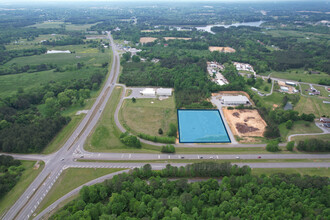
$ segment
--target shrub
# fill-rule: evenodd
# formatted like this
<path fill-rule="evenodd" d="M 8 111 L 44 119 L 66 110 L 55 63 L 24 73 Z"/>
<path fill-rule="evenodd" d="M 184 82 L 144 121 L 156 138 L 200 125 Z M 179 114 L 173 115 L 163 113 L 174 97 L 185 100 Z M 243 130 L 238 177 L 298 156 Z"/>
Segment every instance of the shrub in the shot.
<path fill-rule="evenodd" d="M 171 123 L 169 127 L 170 127 L 168 133 L 166 134 L 170 137 L 176 137 L 177 135 L 177 128 L 175 124 Z"/>
<path fill-rule="evenodd" d="M 226 108 L 229 110 L 233 110 L 234 108 L 230 106 Z"/>
<path fill-rule="evenodd" d="M 163 134 L 163 130 L 160 128 L 159 127 L 158 134 L 162 135 Z"/>
<path fill-rule="evenodd" d="M 146 134 L 141 133 L 137 135 L 139 136 L 138 137 L 142 138 L 143 139 L 155 142 L 162 143 L 171 144 L 175 143 L 175 138 L 173 137 L 162 137 L 154 136 Z"/>
<path fill-rule="evenodd" d="M 278 143 L 277 141 L 273 141 L 269 143 L 268 143 L 266 147 L 266 150 L 270 152 L 276 152 L 280 151 L 278 144 Z"/>
<path fill-rule="evenodd" d="M 127 132 L 120 134 L 120 141 L 125 144 L 125 145 L 130 147 L 141 148 L 141 144 L 139 139 L 137 137 L 133 135 L 129 135 L 129 133 Z"/>
<path fill-rule="evenodd" d="M 172 145 L 166 145 L 162 147 L 161 152 L 164 153 L 175 153 L 175 147 Z"/>
<path fill-rule="evenodd" d="M 287 143 L 286 148 L 288 151 L 293 151 L 293 150 L 295 143 L 294 141 L 291 141 Z"/>
<path fill-rule="evenodd" d="M 316 152 L 330 152 L 330 141 L 325 141 L 317 139 L 308 139 L 304 141 L 299 141 L 298 146 L 297 144 L 297 149 L 301 151 Z"/>
<path fill-rule="evenodd" d="M 293 124 L 292 120 L 288 120 L 285 124 L 285 125 L 287 129 L 291 129 L 293 125 Z"/>

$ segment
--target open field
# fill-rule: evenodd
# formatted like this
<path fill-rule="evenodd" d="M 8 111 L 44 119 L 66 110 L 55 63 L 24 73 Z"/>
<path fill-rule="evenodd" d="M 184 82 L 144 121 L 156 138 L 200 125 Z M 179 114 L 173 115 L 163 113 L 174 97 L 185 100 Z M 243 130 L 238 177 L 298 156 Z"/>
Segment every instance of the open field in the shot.
<path fill-rule="evenodd" d="M 309 74 L 308 72 L 301 69 L 296 69 L 298 70 L 289 70 L 285 72 L 270 72 L 272 73 L 271 77 L 279 78 L 284 79 L 296 81 L 300 81 L 305 82 L 318 84 L 321 79 L 328 79 L 329 77 L 329 75 L 325 73 L 317 74 Z M 265 74 L 268 75 L 269 73 Z"/>
<path fill-rule="evenodd" d="M 330 134 L 324 134 L 322 135 L 315 135 L 301 136 L 297 136 L 292 138 L 292 140 L 296 141 L 297 142 L 308 139 L 318 139 L 326 141 L 330 141 Z"/>
<path fill-rule="evenodd" d="M 90 24 L 85 24 L 81 25 L 68 23 L 61 21 L 44 21 L 46 22 L 38 23 L 30 26 L 28 27 L 45 28 L 60 28 L 63 26 L 64 26 L 66 30 L 73 31 L 85 31 L 92 26 L 97 24 L 98 23 Z"/>
<path fill-rule="evenodd" d="M 314 122 L 299 121 L 295 121 L 292 128 L 289 130 L 285 127 L 285 123 L 280 124 L 279 127 L 279 128 L 283 141 L 285 141 L 289 135 L 296 134 L 315 133 L 322 133 L 322 130 L 316 126 Z"/>
<path fill-rule="evenodd" d="M 273 92 L 271 95 L 262 97 L 262 98 L 264 101 L 266 105 L 273 107 L 275 103 L 276 106 L 281 106 L 283 98 L 285 95 L 285 94 L 278 92 Z"/>
<path fill-rule="evenodd" d="M 230 110 L 226 109 L 228 108 L 223 108 L 223 110 L 225 118 L 229 125 L 234 135 L 238 135 L 241 140 L 241 142 L 255 142 L 255 139 L 252 137 L 263 137 L 263 134 L 267 125 L 265 121 L 262 119 L 257 110 L 250 110 L 246 109 L 236 110 L 238 109 Z"/>
<path fill-rule="evenodd" d="M 275 37 L 293 37 L 297 38 L 299 42 L 307 42 L 324 40 L 326 42 L 330 39 L 329 35 L 316 33 L 309 32 L 305 32 L 290 30 L 265 30 L 266 34 L 269 34 Z"/>
<path fill-rule="evenodd" d="M 227 53 L 232 53 L 236 52 L 236 50 L 230 47 L 222 47 L 210 46 L 209 49 L 209 51 L 214 52 L 212 51 L 217 51 Z"/>
<path fill-rule="evenodd" d="M 171 40 L 176 40 L 174 39 L 181 40 L 191 40 L 191 38 L 176 37 L 164 37 L 164 38 L 166 41 Z"/>
<path fill-rule="evenodd" d="M 301 175 L 306 175 L 315 176 L 313 175 L 321 176 L 330 177 L 330 170 L 327 168 L 255 168 L 253 169 L 252 170 L 252 174 L 256 175 L 260 176 L 258 175 L 264 174 L 268 176 L 277 173 L 294 174 L 298 173 Z"/>
<path fill-rule="evenodd" d="M 122 124 L 126 128 L 131 132 L 135 134 L 142 133 L 151 135 L 156 136 L 160 136 L 158 133 L 158 129 L 161 128 L 165 136 L 169 128 L 169 124 L 172 123 L 177 124 L 177 119 L 175 105 L 174 101 L 174 97 L 170 97 L 170 98 L 162 100 L 154 99 L 136 99 L 136 102 L 134 103 L 129 99 L 124 100 L 122 107 L 119 114 L 119 117 Z"/>
<path fill-rule="evenodd" d="M 44 162 L 40 162 L 40 167 L 37 169 L 33 169 L 34 165 L 35 165 L 36 161 L 21 161 L 25 169 L 22 174 L 19 181 L 17 183 L 0 201 L 0 215 L 1 217 L 4 213 L 6 211 L 10 208 L 23 193 L 26 189 L 38 175 L 42 170 L 44 166 Z"/>
<path fill-rule="evenodd" d="M 98 122 L 95 129 L 93 131 L 88 137 L 85 145 L 85 149 L 89 151 L 98 152 L 121 152 L 125 153 L 126 152 L 135 153 L 139 152 L 141 153 L 145 152 L 150 153 L 159 153 L 160 147 L 148 145 L 142 143 L 142 149 L 137 149 L 125 146 L 119 139 L 121 132 L 117 127 L 114 120 L 114 113 L 118 103 L 122 94 L 122 87 L 116 87 L 113 92 L 102 114 L 101 118 Z"/>
<path fill-rule="evenodd" d="M 294 110 L 298 111 L 301 115 L 303 113 L 307 114 L 312 113 L 317 117 L 321 117 L 323 115 L 329 115 L 330 109 L 330 104 L 325 104 L 324 105 L 323 100 L 328 100 L 329 102 L 329 99 L 323 99 L 316 97 L 304 97 L 302 95 L 299 101 L 294 108 Z"/>
<path fill-rule="evenodd" d="M 145 44 L 143 43 L 147 43 L 154 42 L 156 39 L 157 41 L 157 38 L 149 37 L 141 37 L 140 39 L 140 43 Z"/>
<path fill-rule="evenodd" d="M 60 198 L 71 191 L 87 182 L 105 175 L 119 171 L 124 169 L 110 168 L 71 168 L 64 170 L 54 185 L 46 196 L 43 200 L 40 205 L 36 211 L 36 213 L 39 213 Z"/>

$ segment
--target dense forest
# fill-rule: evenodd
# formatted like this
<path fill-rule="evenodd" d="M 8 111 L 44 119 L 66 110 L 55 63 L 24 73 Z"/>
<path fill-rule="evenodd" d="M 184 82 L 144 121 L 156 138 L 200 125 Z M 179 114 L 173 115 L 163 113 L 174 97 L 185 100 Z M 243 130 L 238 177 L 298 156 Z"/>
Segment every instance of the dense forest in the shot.
<path fill-rule="evenodd" d="M 178 168 L 170 166 L 160 172 L 152 171 L 150 165 L 146 165 L 142 168 L 133 170 L 130 174 L 119 174 L 112 179 L 96 185 L 83 187 L 78 198 L 53 215 L 50 219 L 77 219 L 81 218 L 96 219 L 252 219 L 326 219 L 329 215 L 329 178 L 325 177 L 278 174 L 267 176 L 263 175 L 259 177 L 251 175 L 248 166 L 240 170 L 235 166 L 228 164 L 200 163 Z M 186 178 L 180 178 L 176 180 L 167 178 L 179 177 L 209 176 L 221 178 L 220 182 L 215 179 L 210 179 L 206 181 L 189 183 Z"/>
<path fill-rule="evenodd" d="M 15 186 L 24 170 L 24 168 L 19 160 L 15 160 L 10 156 L 0 155 L 0 199 L 9 191 Z"/>

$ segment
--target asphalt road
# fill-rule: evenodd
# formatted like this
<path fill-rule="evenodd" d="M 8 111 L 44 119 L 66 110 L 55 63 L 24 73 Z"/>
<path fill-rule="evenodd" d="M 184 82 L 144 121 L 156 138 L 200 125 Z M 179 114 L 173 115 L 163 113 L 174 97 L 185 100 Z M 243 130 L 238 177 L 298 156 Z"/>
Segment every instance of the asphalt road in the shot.
<path fill-rule="evenodd" d="M 116 84 L 118 78 L 120 65 L 120 60 L 110 33 L 108 33 L 108 37 L 111 43 L 113 50 L 113 64 L 108 78 L 105 83 L 103 88 L 93 106 L 61 149 L 54 153 L 49 155 L 26 155 L 12 154 L 16 159 L 35 160 L 41 160 L 45 161 L 45 167 L 37 177 L 5 215 L 3 219 L 28 219 L 34 216 L 34 212 L 51 188 L 64 169 L 71 167 L 111 167 L 132 168 L 141 166 L 145 163 L 128 163 L 125 161 L 134 160 L 173 159 L 183 158 L 188 159 L 208 158 L 219 159 L 234 159 L 238 156 L 242 159 L 255 159 L 260 156 L 264 159 L 300 159 L 307 158 L 311 159 L 326 158 L 330 158 L 330 154 L 283 154 L 245 155 L 210 155 L 202 154 L 204 155 L 185 154 L 179 155 L 157 154 L 127 154 L 105 153 L 94 153 L 88 152 L 83 149 L 84 142 L 95 126 L 101 115 L 113 91 L 116 86 L 123 86 L 125 90 L 127 88 L 123 85 Z M 237 165 L 248 165 L 253 167 L 329 167 L 330 163 L 242 163 Z M 265 145 L 227 144 L 223 145 L 179 144 L 175 147 L 260 147 Z M 122 160 L 126 162 L 124 163 L 73 162 L 82 156 L 87 159 L 104 160 Z M 120 124 L 118 120 L 118 112 L 125 95 L 125 91 L 117 108 L 115 120 L 117 125 L 121 130 L 124 129 Z M 151 164 L 154 169 L 160 169 L 164 167 L 166 163 Z M 147 141 L 142 141 L 154 145 L 164 145 L 162 144 L 157 144 Z M 173 165 L 185 165 L 181 164 L 170 163 Z"/>

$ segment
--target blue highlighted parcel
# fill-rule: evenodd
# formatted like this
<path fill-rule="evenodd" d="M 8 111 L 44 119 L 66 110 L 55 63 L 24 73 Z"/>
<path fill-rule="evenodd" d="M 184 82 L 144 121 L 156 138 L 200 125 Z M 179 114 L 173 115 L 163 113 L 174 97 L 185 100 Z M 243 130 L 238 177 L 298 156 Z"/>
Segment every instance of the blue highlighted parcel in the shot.
<path fill-rule="evenodd" d="M 228 134 L 222 118 L 220 114 L 219 110 L 202 110 L 196 109 L 198 110 L 184 109 L 178 109 L 177 112 L 178 119 L 179 137 L 179 142 L 182 143 L 230 143 L 231 141 Z"/>

